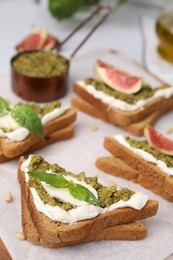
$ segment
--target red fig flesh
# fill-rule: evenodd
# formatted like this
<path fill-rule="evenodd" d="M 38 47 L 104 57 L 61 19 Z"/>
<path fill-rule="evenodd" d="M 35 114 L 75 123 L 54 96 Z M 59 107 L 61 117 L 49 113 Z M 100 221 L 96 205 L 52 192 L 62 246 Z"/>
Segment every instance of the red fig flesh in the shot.
<path fill-rule="evenodd" d="M 151 146 L 164 153 L 169 155 L 173 155 L 173 140 L 170 139 L 161 134 L 160 132 L 150 126 L 146 126 L 144 130 L 144 135 L 146 139 Z"/>
<path fill-rule="evenodd" d="M 114 89 L 124 93 L 129 94 L 137 93 L 142 87 L 142 80 L 140 77 L 132 75 L 128 73 L 118 69 L 115 67 L 100 60 L 99 59 L 96 63 L 95 67 L 96 77 L 101 80 L 110 87 Z"/>
<path fill-rule="evenodd" d="M 42 49 L 43 46 L 48 36 L 48 34 L 46 30 L 42 29 L 37 29 L 31 34 L 22 40 L 16 47 L 17 50 L 20 51 L 24 51 L 37 50 Z"/>
<path fill-rule="evenodd" d="M 49 34 L 45 43 L 44 44 L 43 49 L 49 51 L 47 50 L 52 50 L 58 43 L 57 39 L 52 35 Z"/>

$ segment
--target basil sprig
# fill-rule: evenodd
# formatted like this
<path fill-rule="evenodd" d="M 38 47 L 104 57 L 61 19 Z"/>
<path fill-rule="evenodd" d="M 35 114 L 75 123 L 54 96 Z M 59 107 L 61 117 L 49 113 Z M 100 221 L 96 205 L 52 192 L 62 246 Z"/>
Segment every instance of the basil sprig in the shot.
<path fill-rule="evenodd" d="M 41 122 L 41 121 L 36 112 L 32 107 L 26 104 L 18 104 L 11 112 L 12 118 L 21 126 L 27 128 L 30 132 L 39 136 L 43 138 L 44 138 L 43 128 Z"/>
<path fill-rule="evenodd" d="M 2 114 L 11 110 L 9 103 L 7 101 L 1 97 L 0 98 L 0 114 Z"/>
<path fill-rule="evenodd" d="M 82 185 L 75 183 L 72 181 L 71 180 L 69 181 L 66 179 L 60 174 L 49 174 L 45 172 L 31 171 L 29 171 L 28 174 L 40 180 L 41 181 L 45 182 L 50 185 L 57 188 L 68 188 L 71 195 L 76 199 L 83 201 L 85 201 L 91 204 L 97 205 L 99 204 L 98 201 L 91 191 Z"/>

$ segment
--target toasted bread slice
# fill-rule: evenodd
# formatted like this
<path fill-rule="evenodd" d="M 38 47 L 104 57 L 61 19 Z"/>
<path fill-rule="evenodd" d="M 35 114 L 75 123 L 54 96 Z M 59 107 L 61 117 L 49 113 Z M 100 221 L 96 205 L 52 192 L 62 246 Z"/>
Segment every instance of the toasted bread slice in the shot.
<path fill-rule="evenodd" d="M 43 239 L 42 238 L 39 234 L 32 220 L 32 217 L 25 201 L 25 200 L 22 195 L 21 201 L 22 215 L 22 223 L 23 231 L 27 240 L 33 244 L 51 248 L 58 248 L 86 242 L 102 240 L 140 240 L 146 237 L 147 231 L 146 227 L 144 225 L 136 223 L 125 224 L 103 229 L 104 230 L 100 230 L 95 234 L 86 237 L 82 240 L 64 243 L 63 242 L 55 243 L 49 242 Z"/>
<path fill-rule="evenodd" d="M 125 162 L 130 167 L 138 172 L 150 182 L 156 185 L 163 191 L 173 196 L 173 178 L 164 172 L 160 170 L 157 166 L 149 162 L 148 162 L 125 147 L 118 142 L 113 138 L 109 137 L 105 137 L 104 144 L 104 146 L 113 156 L 118 158 Z"/>
<path fill-rule="evenodd" d="M 147 218 L 153 216 L 157 213 L 158 207 L 158 202 L 153 200 L 148 200 L 147 204 L 140 210 L 136 210 L 129 207 L 125 208 L 121 208 L 98 216 L 92 219 L 77 222 L 77 223 L 69 225 L 54 221 L 50 219 L 36 209 L 30 188 L 28 186 L 25 180 L 25 173 L 21 171 L 21 164 L 25 161 L 24 157 L 21 157 L 19 161 L 18 172 L 18 179 L 21 187 L 21 191 L 24 198 L 27 204 L 29 210 L 32 216 L 33 223 L 41 237 L 45 240 L 50 242 L 57 243 L 63 242 L 64 243 L 72 243 L 75 241 L 83 241 L 86 237 L 94 234 L 100 230 L 106 228 L 124 224 L 132 223 L 138 220 Z"/>
<path fill-rule="evenodd" d="M 75 83 L 73 86 L 73 89 L 76 94 L 84 100 L 88 102 L 90 105 L 91 103 L 98 112 L 102 114 L 104 118 L 113 124 L 123 127 L 127 126 L 134 123 L 141 121 L 148 116 L 157 111 L 161 111 L 162 113 L 163 114 L 173 109 L 173 95 L 169 98 L 158 98 L 152 101 L 147 104 L 141 109 L 140 109 L 133 111 L 123 111 L 116 108 L 110 107 L 108 104 L 104 103 L 99 99 L 88 93 L 86 89 L 79 85 L 79 83 Z"/>
<path fill-rule="evenodd" d="M 154 112 L 150 115 L 138 122 L 130 124 L 121 128 L 136 136 L 143 136 L 144 126 L 145 128 L 146 124 L 153 125 L 158 118 L 163 114 L 162 111 L 157 111 L 159 112 Z M 106 122 L 109 122 L 107 118 L 98 111 L 94 106 L 90 104 L 82 98 L 75 97 L 71 99 L 71 103 L 73 107 L 87 114 L 100 119 Z"/>
<path fill-rule="evenodd" d="M 8 142 L 6 138 L 1 138 L 0 140 L 0 144 L 1 150 L 3 155 L 10 158 L 14 158 L 15 157 L 23 154 L 29 150 L 32 146 L 38 142 L 43 142 L 40 137 L 32 134 L 28 134 L 30 135 L 24 140 L 19 142 Z M 44 129 L 45 137 L 48 137 L 51 133 L 70 125 L 71 124 L 76 120 L 76 112 L 75 110 L 71 108 L 72 109 L 67 110 L 63 115 L 53 120 L 52 120 L 46 124 L 45 125 L 43 129 Z"/>
<path fill-rule="evenodd" d="M 64 128 L 51 133 L 51 134 L 44 139 L 41 139 L 41 138 L 35 143 L 31 146 L 27 152 L 28 153 L 30 153 L 48 145 L 59 141 L 68 139 L 73 137 L 74 135 L 74 128 L 70 126 L 68 126 Z M 3 155 L 2 151 L 0 149 L 0 163 L 6 162 L 12 159 L 14 158 L 5 157 L 7 156 Z"/>
<path fill-rule="evenodd" d="M 161 189 L 158 185 L 153 182 L 149 181 L 148 178 L 144 177 L 141 171 L 137 171 L 132 168 L 128 165 L 122 160 L 115 157 L 101 157 L 96 160 L 96 163 L 95 163 L 98 168 L 103 171 L 114 176 L 117 176 L 125 179 L 130 180 L 136 183 L 138 183 L 145 188 L 146 188 L 160 196 L 165 199 L 171 202 L 173 202 L 173 195 L 171 195 L 165 191 Z"/>

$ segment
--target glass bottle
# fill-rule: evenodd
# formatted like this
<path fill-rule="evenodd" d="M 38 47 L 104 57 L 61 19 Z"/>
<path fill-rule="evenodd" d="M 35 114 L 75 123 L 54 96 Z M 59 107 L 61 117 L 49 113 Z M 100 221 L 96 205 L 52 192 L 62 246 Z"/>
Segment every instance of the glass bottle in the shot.
<path fill-rule="evenodd" d="M 168 61 L 173 63 L 173 11 L 171 11 L 161 15 L 158 19 L 156 23 L 156 32 L 159 39 L 159 44 L 157 48 L 159 53 L 161 56 L 163 58 Z"/>

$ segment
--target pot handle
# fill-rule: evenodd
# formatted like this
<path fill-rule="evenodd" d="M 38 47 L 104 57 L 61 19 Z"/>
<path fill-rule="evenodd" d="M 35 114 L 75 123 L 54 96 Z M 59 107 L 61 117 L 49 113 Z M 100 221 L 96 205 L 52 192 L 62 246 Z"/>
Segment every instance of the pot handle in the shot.
<path fill-rule="evenodd" d="M 84 45 L 84 44 L 94 32 L 106 19 L 108 17 L 112 10 L 112 7 L 109 5 L 102 5 L 98 7 L 90 14 L 90 15 L 75 28 L 61 43 L 60 41 L 59 47 L 63 46 L 70 38 L 86 24 L 95 17 L 98 13 L 102 11 L 102 10 L 106 12 L 107 13 L 102 14 L 101 18 L 100 18 L 91 30 L 85 37 L 82 41 L 75 49 L 71 54 L 69 59 L 72 59 L 80 48 Z"/>

